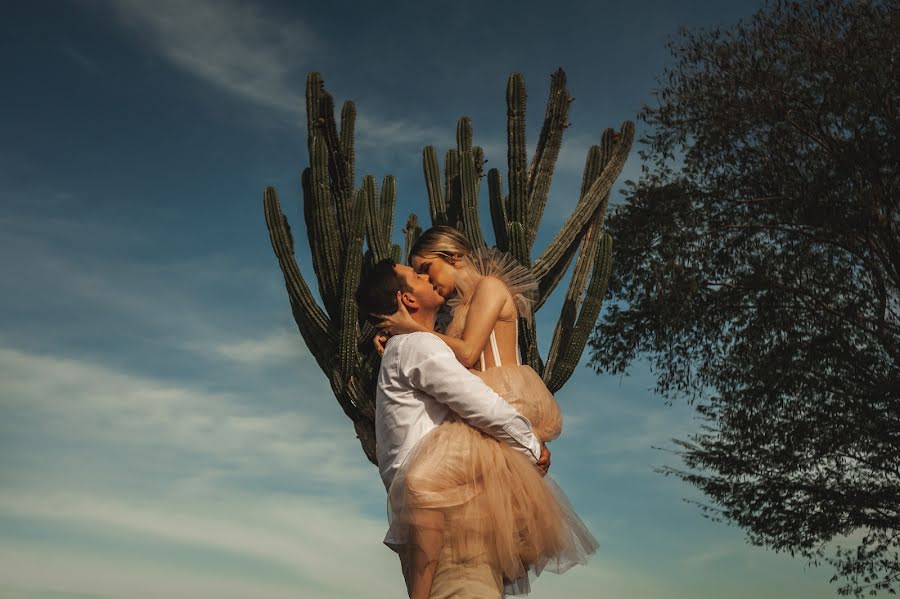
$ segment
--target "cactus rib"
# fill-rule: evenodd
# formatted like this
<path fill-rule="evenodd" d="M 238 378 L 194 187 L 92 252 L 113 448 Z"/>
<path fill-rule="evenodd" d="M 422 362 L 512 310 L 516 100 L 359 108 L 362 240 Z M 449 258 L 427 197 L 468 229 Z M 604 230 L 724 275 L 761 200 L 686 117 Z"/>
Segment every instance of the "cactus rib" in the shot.
<path fill-rule="evenodd" d="M 503 251 L 509 251 L 509 240 L 507 228 L 508 218 L 502 186 L 502 177 L 498 169 L 494 168 L 488 172 L 488 187 L 491 216 L 491 220 L 495 237 L 495 243 L 498 248 Z"/>
<path fill-rule="evenodd" d="M 518 72 L 510 76 L 507 86 L 507 134 L 508 158 L 509 214 L 511 221 L 522 223 L 526 229 L 526 233 L 530 238 L 530 233 L 527 229 L 528 223 L 526 155 L 525 126 L 526 96 L 523 77 Z"/>
<path fill-rule="evenodd" d="M 609 161 L 589 189 L 583 200 L 578 204 L 561 229 L 534 264 L 534 274 L 539 280 L 546 276 L 552 267 L 565 256 L 567 247 L 572 243 L 578 243 L 578 234 L 586 224 L 598 207 L 605 212 L 605 206 L 601 206 L 622 169 L 627 158 L 634 136 L 634 124 L 626 120 L 620 131 L 620 138 L 616 143 Z"/>
<path fill-rule="evenodd" d="M 486 246 L 482 235 L 477 198 L 477 178 L 473 152 L 465 151 L 460 154 L 460 176 L 461 194 L 463 230 L 470 242 L 476 250 Z"/>
<path fill-rule="evenodd" d="M 550 92 L 543 125 L 532 161 L 528 170 L 527 203 L 529 219 L 527 228 L 529 232 L 529 244 L 533 245 L 548 197 L 553 172 L 557 161 L 565 129 L 568 125 L 568 115 L 571 99 L 566 86 L 566 77 L 561 68 L 551 75 Z"/>

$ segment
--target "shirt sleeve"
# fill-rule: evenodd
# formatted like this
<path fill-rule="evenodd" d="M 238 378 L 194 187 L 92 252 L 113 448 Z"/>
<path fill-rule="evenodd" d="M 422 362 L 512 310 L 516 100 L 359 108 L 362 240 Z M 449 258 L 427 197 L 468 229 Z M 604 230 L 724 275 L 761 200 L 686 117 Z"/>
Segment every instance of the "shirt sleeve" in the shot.
<path fill-rule="evenodd" d="M 418 333 L 404 345 L 400 358 L 400 370 L 411 386 L 426 393 L 447 406 L 471 425 L 518 450 L 535 463 L 540 456 L 541 442 L 534 436 L 530 421 L 516 410 L 479 378 L 470 372 L 458 361 L 450 348 L 436 336 L 429 333 Z"/>

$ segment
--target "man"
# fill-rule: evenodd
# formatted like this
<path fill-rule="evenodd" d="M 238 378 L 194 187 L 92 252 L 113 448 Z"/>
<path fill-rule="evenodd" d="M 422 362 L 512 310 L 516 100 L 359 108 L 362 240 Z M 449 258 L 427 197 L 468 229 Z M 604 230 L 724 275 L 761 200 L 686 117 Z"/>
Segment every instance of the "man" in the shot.
<path fill-rule="evenodd" d="M 392 337 L 386 344 L 379 374 L 376 396 L 376 455 L 380 474 L 386 489 L 390 487 L 395 475 L 414 446 L 453 412 L 471 425 L 520 451 L 545 472 L 549 465 L 549 452 L 532 433 L 530 422 L 507 403 L 480 379 L 460 364 L 449 347 L 434 334 L 420 332 Z M 433 331 L 436 314 L 444 300 L 436 291 L 426 275 L 419 275 L 410 267 L 385 260 L 376 265 L 362 280 L 357 298 L 361 310 L 368 315 L 394 313 L 400 300 L 414 319 L 428 329 Z M 412 576 L 433 577 L 431 599 L 458 597 L 502 597 L 502 579 L 485 564 L 455 564 L 446 551 L 432 557 L 427 551 L 422 557 L 401 559 L 408 590 L 413 588 Z M 439 539 L 422 539 L 421 546 L 441 546 Z M 385 544 L 393 548 L 394 541 L 388 533 L 384 540 Z M 415 564 L 406 563 L 408 559 L 419 560 Z"/>

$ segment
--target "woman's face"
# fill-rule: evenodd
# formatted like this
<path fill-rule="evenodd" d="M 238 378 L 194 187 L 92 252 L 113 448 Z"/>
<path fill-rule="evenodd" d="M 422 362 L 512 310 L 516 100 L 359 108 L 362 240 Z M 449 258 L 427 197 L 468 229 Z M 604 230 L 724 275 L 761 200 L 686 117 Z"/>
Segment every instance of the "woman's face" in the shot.
<path fill-rule="evenodd" d="M 458 259 L 454 264 L 447 261 L 443 256 L 431 254 L 426 256 L 414 255 L 411 259 L 411 265 L 418 273 L 427 275 L 438 293 L 446 299 L 453 295 L 456 290 L 456 277 L 463 262 Z"/>

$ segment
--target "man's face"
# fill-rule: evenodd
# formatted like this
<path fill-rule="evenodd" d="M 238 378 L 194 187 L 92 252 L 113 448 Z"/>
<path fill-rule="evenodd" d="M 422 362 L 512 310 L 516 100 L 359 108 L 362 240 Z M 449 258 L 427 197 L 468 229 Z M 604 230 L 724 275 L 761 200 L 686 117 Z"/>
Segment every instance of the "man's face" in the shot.
<path fill-rule="evenodd" d="M 426 274 L 417 274 L 414 269 L 405 265 L 397 264 L 394 269 L 397 274 L 401 276 L 412 290 L 412 292 L 405 292 L 412 296 L 416 302 L 419 309 L 437 310 L 444 302 L 444 298 L 438 293 Z"/>

